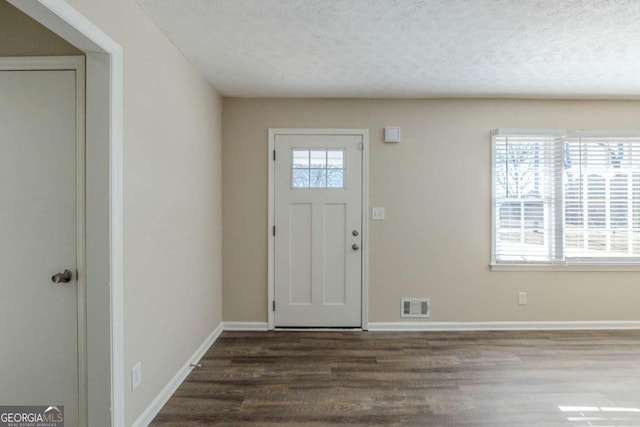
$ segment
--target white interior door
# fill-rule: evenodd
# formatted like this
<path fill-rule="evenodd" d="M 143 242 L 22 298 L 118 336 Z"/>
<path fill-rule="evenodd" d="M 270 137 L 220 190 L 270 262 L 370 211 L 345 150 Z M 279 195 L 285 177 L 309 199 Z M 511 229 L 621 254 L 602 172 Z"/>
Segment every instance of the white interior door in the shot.
<path fill-rule="evenodd" d="M 274 172 L 275 245 L 274 256 L 275 304 L 274 319 L 275 327 L 361 327 L 362 283 L 362 150 L 363 144 L 362 135 L 339 135 L 277 134 L 274 141 L 276 154 Z"/>
<path fill-rule="evenodd" d="M 0 272 L 0 311 L 2 318 L 0 325 L 0 402 L 4 405 L 64 405 L 65 427 L 78 426 L 79 393 L 78 354 L 77 248 L 76 179 L 76 76 L 73 70 L 52 71 L 0 71 Z M 58 283 L 53 283 L 52 277 L 66 270 L 71 271 L 71 277 L 57 276 Z"/>

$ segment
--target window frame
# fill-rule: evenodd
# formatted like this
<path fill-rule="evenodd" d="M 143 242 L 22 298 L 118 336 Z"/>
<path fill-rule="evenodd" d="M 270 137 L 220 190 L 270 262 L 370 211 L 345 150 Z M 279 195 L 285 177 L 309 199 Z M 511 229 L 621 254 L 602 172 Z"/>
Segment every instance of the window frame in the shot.
<path fill-rule="evenodd" d="M 497 159 L 497 136 L 515 136 L 550 137 L 557 138 L 563 142 L 557 144 L 557 151 L 564 151 L 564 142 L 577 138 L 640 138 L 640 131 L 631 130 L 617 131 L 568 131 L 564 129 L 521 129 L 499 128 L 491 131 L 491 244 L 490 267 L 491 271 L 640 271 L 640 257 L 626 258 L 610 258 L 606 257 L 594 258 L 565 258 L 565 231 L 566 227 L 564 215 L 564 179 L 554 183 L 553 211 L 557 225 L 555 229 L 556 254 L 560 254 L 559 260 L 531 261 L 497 261 L 496 257 L 497 233 L 497 181 L 496 177 Z M 627 220 L 632 222 L 632 217 Z"/>

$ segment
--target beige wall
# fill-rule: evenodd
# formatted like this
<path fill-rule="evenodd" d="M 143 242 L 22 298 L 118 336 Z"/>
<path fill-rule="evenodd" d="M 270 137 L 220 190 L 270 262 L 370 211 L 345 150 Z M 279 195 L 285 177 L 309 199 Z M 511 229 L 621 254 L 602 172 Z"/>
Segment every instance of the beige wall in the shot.
<path fill-rule="evenodd" d="M 201 75 L 181 54 L 133 0 L 69 0 L 70 4 L 123 47 L 124 115 L 123 119 L 124 171 L 124 244 L 125 424 L 131 425 L 221 321 L 221 99 Z M 133 392 L 130 386 L 130 368 L 138 362 L 142 363 L 142 384 Z"/>
<path fill-rule="evenodd" d="M 83 53 L 37 22 L 33 20 L 22 12 L 4 0 L 0 0 L 0 56 L 39 56 L 43 55 L 50 56 L 78 55 Z"/>
<path fill-rule="evenodd" d="M 638 129 L 639 125 L 640 102 L 511 100 L 361 100 L 225 99 L 223 110 L 223 218 L 224 321 L 267 321 L 267 131 L 268 127 L 367 128 L 370 132 L 370 205 L 386 208 L 386 221 L 370 221 L 370 322 L 399 322 L 400 297 L 430 297 L 432 302 L 432 321 L 640 320 L 637 303 L 640 299 L 640 272 L 493 272 L 489 270 L 491 198 L 490 183 L 490 130 L 496 128 Z M 382 135 L 384 126 L 401 126 L 403 140 L 398 144 L 383 144 Z M 529 303 L 525 307 L 517 304 L 517 291 L 528 291 Z"/>

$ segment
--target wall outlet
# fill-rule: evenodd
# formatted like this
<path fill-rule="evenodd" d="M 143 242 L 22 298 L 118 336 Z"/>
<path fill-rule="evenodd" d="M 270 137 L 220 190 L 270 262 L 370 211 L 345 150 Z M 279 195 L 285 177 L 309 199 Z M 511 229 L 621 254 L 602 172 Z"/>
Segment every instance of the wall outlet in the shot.
<path fill-rule="evenodd" d="M 131 369 L 131 375 L 132 391 L 136 389 L 141 383 L 142 381 L 141 362 L 139 362 L 132 368 Z"/>
<path fill-rule="evenodd" d="M 518 304 L 521 305 L 526 305 L 527 303 L 527 292 L 519 292 L 518 297 Z"/>

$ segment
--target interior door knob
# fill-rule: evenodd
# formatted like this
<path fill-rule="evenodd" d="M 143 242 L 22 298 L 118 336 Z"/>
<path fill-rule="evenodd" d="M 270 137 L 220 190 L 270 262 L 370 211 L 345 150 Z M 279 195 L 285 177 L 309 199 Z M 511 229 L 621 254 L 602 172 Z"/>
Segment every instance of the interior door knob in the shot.
<path fill-rule="evenodd" d="M 359 250 L 359 245 L 356 243 L 355 242 L 352 246 L 352 249 L 355 250 Z"/>
<path fill-rule="evenodd" d="M 54 283 L 67 283 L 71 281 L 72 277 L 72 273 L 70 270 L 66 269 L 63 273 L 58 273 L 52 276 L 51 281 Z"/>

